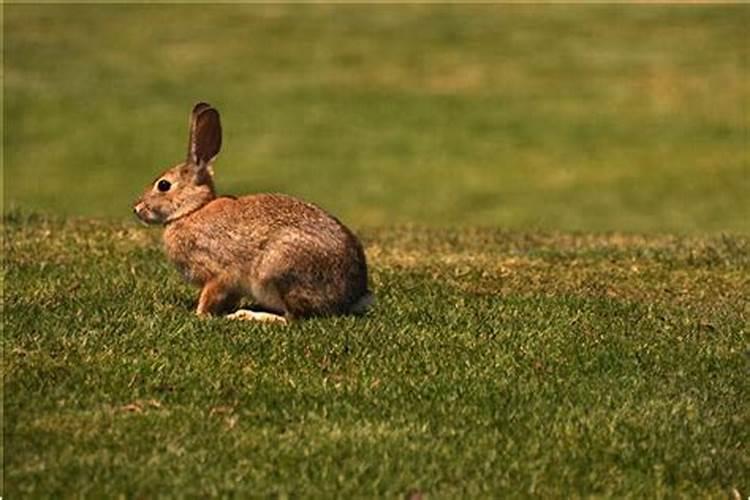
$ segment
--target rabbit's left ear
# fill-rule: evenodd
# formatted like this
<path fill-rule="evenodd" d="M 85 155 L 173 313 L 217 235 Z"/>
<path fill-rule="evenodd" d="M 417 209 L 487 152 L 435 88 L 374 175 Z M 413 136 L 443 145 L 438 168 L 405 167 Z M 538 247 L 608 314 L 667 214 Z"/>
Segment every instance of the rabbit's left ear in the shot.
<path fill-rule="evenodd" d="M 218 154 L 221 148 L 222 134 L 219 114 L 217 110 L 205 103 L 199 103 L 194 106 L 191 118 L 190 132 L 188 150 L 188 162 L 200 167 L 205 167 L 209 165 Z"/>

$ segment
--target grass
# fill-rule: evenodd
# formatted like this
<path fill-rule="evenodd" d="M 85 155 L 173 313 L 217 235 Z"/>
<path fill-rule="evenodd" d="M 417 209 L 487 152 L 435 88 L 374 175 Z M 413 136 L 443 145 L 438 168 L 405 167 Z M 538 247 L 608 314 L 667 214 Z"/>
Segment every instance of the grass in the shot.
<path fill-rule="evenodd" d="M 105 5 L 8 4 L 3 6 L 3 412 L 3 497 L 289 496 L 294 497 L 720 497 L 750 494 L 748 336 L 750 306 L 749 50 L 746 38 L 749 5 Z M 220 192 L 284 191 L 321 204 L 357 230 L 364 240 L 378 305 L 364 318 L 327 318 L 277 327 L 194 317 L 195 291 L 183 283 L 161 254 L 158 232 L 134 226 L 128 208 L 145 184 L 183 155 L 188 109 L 197 100 L 209 100 L 222 111 L 226 141 L 215 171 Z"/>
<path fill-rule="evenodd" d="M 217 167 L 219 187 L 225 192 L 282 191 L 317 201 L 356 226 L 415 223 L 429 226 L 490 225 L 521 229 L 692 233 L 750 232 L 750 176 L 747 139 L 749 105 L 747 24 L 749 5 L 698 6 L 370 5 L 10 5 L 5 6 L 5 147 L 6 203 L 66 215 L 125 217 L 130 203 L 159 171 L 182 159 L 188 111 L 195 101 L 208 100 L 222 111 L 226 135 L 225 147 Z"/>
<path fill-rule="evenodd" d="M 5 218 L 5 317 L 4 350 L 6 469 L 5 496 L 152 496 L 163 493 L 317 497 L 396 496 L 419 491 L 432 497 L 485 496 L 727 496 L 733 487 L 746 495 L 750 476 L 747 354 L 750 241 L 745 236 L 687 237 L 526 233 L 491 230 L 372 229 L 363 231 L 379 303 L 367 317 L 313 320 L 282 327 L 199 319 L 191 313 L 196 295 L 165 262 L 158 246 L 158 232 L 123 224 L 83 219 L 53 219 L 15 212 Z"/>

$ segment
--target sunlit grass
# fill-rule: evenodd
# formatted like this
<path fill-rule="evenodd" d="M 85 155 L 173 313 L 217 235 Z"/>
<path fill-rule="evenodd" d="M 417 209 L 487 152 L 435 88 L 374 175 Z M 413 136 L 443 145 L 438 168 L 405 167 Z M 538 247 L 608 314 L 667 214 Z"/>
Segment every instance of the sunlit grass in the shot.
<path fill-rule="evenodd" d="M 749 103 L 747 5 L 691 6 L 622 5 L 10 5 L 4 5 L 3 340 L 4 497 L 230 496 L 475 498 L 512 496 L 689 497 L 747 496 L 750 486 L 747 344 L 750 288 L 750 178 L 747 139 Z M 184 155 L 188 110 L 198 100 L 208 100 L 221 110 L 226 141 L 215 171 L 222 192 L 283 191 L 321 204 L 358 231 L 366 247 L 378 305 L 364 318 L 320 318 L 283 328 L 194 317 L 196 291 L 181 282 L 160 251 L 158 233 L 124 220 L 143 186 Z"/>
<path fill-rule="evenodd" d="M 402 496 L 413 490 L 439 497 L 527 495 L 676 496 L 727 496 L 733 487 L 745 494 L 750 464 L 744 449 L 748 439 L 746 352 L 750 242 L 742 237 L 694 238 L 402 228 L 363 231 L 378 305 L 364 318 L 317 319 L 282 327 L 197 318 L 192 311 L 196 295 L 163 260 L 157 233 L 132 225 L 79 219 L 55 220 L 14 212 L 5 222 L 6 257 L 4 302 L 5 490 L 6 496 L 128 496 L 232 494 L 311 496 Z"/>
<path fill-rule="evenodd" d="M 748 170 L 748 45 L 744 42 L 748 6 L 457 6 L 67 5 L 10 5 L 5 9 L 6 203 L 68 214 L 126 217 L 131 199 L 162 169 L 182 159 L 188 110 L 196 100 L 208 100 L 221 110 L 225 126 L 225 148 L 216 166 L 220 188 L 226 192 L 283 191 L 314 200 L 357 226 L 413 222 L 441 226 L 476 224 L 518 228 L 701 232 L 748 232 L 750 177 Z"/>

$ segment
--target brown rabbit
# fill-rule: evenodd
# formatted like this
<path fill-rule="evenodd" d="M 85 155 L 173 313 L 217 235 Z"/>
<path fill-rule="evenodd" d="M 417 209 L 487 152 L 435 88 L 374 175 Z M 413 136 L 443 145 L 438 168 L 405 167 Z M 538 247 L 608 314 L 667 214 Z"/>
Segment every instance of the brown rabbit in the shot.
<path fill-rule="evenodd" d="M 227 317 L 233 318 L 285 322 L 292 319 L 323 315 L 337 315 L 364 312 L 374 298 L 367 288 L 367 265 L 361 242 L 347 227 L 319 207 L 282 194 L 261 194 L 238 197 L 217 197 L 214 190 L 212 164 L 220 149 L 222 137 L 219 113 L 207 103 L 198 103 L 192 110 L 187 159 L 159 176 L 134 205 L 135 214 L 146 223 L 165 225 L 164 241 L 167 254 L 187 280 L 202 288 L 197 307 L 197 314 L 225 314 L 234 310 L 242 297 L 250 296 L 263 311 L 239 310 Z"/>

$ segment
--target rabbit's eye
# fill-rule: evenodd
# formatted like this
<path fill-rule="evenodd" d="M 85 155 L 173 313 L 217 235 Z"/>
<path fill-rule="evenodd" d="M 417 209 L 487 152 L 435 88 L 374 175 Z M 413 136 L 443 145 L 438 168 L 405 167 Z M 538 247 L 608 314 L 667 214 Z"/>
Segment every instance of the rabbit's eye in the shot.
<path fill-rule="evenodd" d="M 167 192 L 171 188 L 171 184 L 169 181 L 162 179 L 157 184 L 157 189 L 161 192 Z"/>

